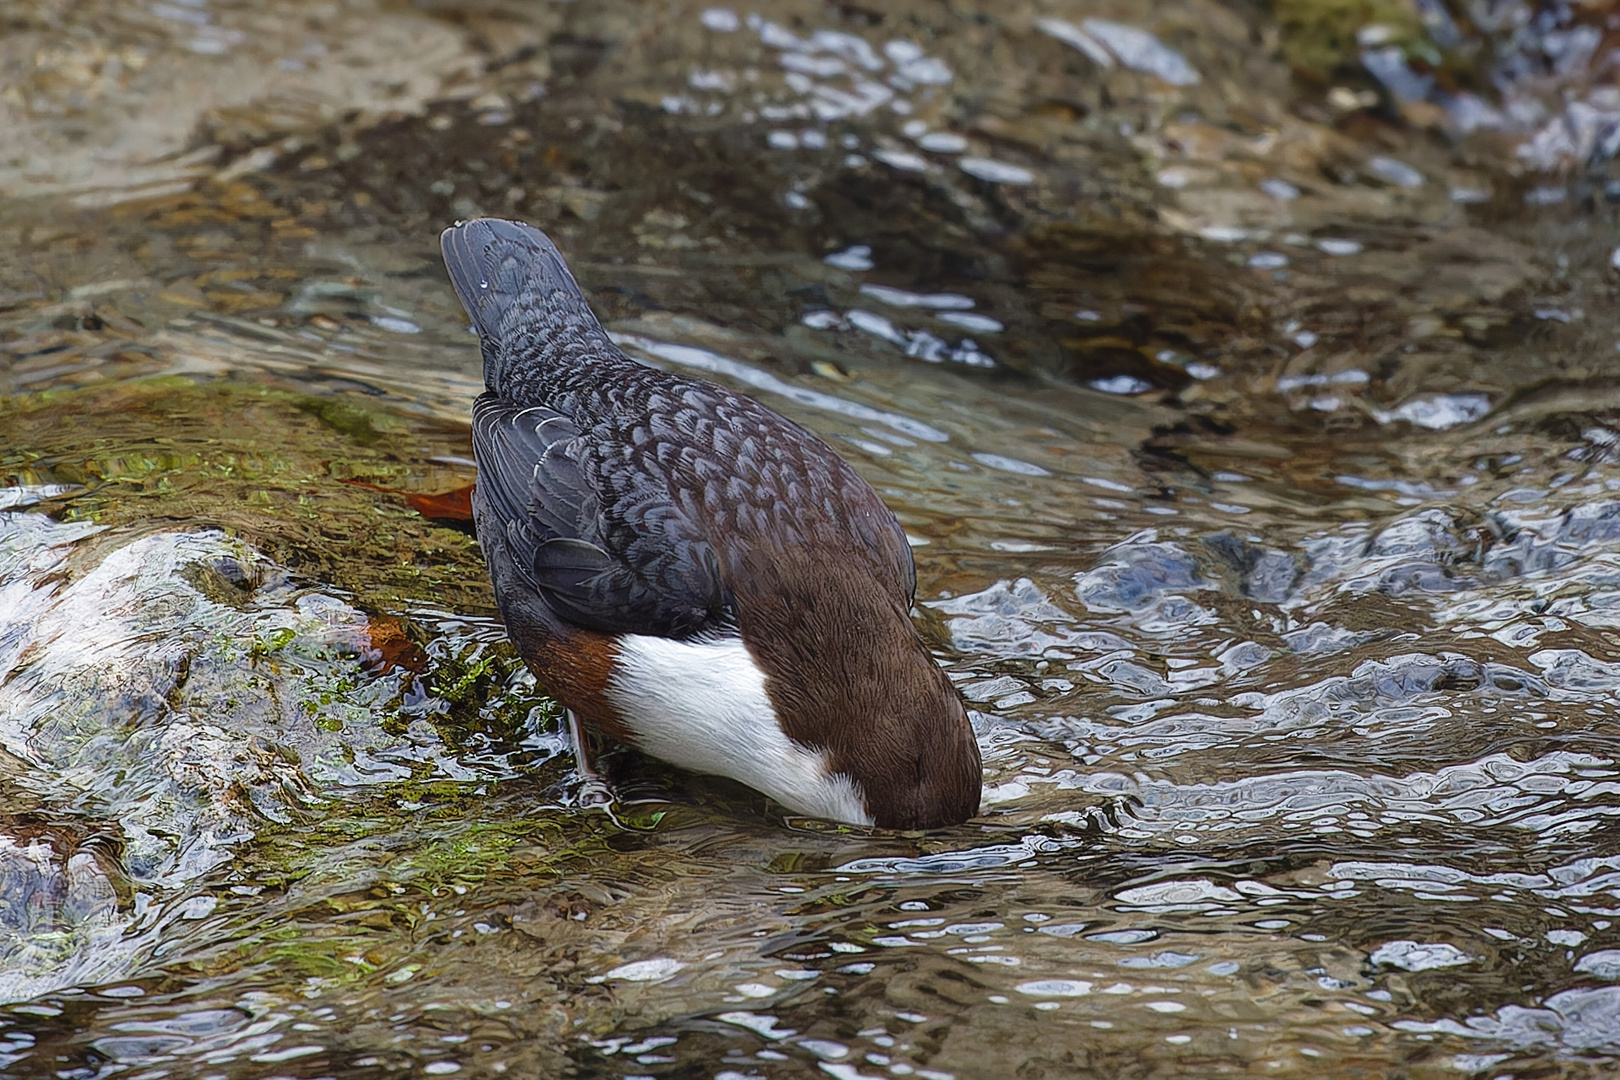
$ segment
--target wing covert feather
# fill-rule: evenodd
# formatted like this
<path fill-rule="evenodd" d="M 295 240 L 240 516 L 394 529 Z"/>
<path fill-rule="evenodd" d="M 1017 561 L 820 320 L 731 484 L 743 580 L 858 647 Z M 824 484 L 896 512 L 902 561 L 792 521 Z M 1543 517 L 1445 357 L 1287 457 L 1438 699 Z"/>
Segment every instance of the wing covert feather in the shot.
<path fill-rule="evenodd" d="M 591 441 L 567 416 L 542 406 L 514 406 L 486 393 L 474 405 L 473 441 L 479 469 L 473 504 L 479 529 L 500 529 L 522 576 L 556 614 L 573 623 L 605 633 L 635 633 L 682 637 L 718 627 L 728 619 L 729 599 L 708 544 L 685 536 L 678 509 L 652 485 L 645 483 L 631 500 L 616 492 L 603 500 Z"/>

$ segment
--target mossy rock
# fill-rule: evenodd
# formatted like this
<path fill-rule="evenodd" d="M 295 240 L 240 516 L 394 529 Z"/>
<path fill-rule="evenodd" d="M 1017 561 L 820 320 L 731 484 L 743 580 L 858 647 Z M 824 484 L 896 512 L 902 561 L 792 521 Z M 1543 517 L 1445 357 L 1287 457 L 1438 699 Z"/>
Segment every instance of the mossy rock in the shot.
<path fill-rule="evenodd" d="M 176 524 L 221 526 L 297 574 L 346 590 L 368 610 L 391 609 L 423 601 L 461 611 L 489 613 L 494 605 L 479 551 L 468 532 L 421 517 L 397 491 L 436 492 L 467 485 L 470 471 L 431 460 L 467 456 L 467 429 L 390 411 L 359 395 L 320 397 L 288 383 L 163 377 L 0 400 L 0 426 L 8 436 L 0 455 L 0 484 L 63 484 L 76 489 L 49 502 L 46 509 L 62 520 L 87 520 L 119 529 Z"/>

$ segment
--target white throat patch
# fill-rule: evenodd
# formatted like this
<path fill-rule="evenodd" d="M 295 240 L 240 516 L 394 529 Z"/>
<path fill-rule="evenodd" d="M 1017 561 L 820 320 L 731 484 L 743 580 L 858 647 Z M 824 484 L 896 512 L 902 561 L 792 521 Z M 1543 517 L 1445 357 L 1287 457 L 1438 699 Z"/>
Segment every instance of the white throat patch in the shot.
<path fill-rule="evenodd" d="M 852 824 L 873 824 L 861 792 L 850 776 L 830 773 L 826 754 L 790 740 L 781 728 L 765 688 L 765 677 L 738 636 L 685 642 L 653 636 L 627 635 L 618 641 L 618 657 L 605 692 L 645 753 L 692 771 L 727 776 L 755 788 L 796 812 Z"/>

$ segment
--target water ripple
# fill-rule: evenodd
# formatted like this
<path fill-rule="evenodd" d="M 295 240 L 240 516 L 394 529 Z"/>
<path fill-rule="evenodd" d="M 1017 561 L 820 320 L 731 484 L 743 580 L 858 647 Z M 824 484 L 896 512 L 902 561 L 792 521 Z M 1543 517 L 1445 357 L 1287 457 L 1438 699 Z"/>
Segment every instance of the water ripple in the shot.
<path fill-rule="evenodd" d="M 1122 836 L 1144 840 L 1156 836 L 1190 840 L 1199 835 L 1271 831 L 1273 819 L 1283 828 L 1320 835 L 1346 833 L 1366 839 L 1382 834 L 1405 835 L 1419 825 L 1487 831 L 1509 826 L 1547 836 L 1576 835 L 1607 827 L 1620 815 L 1620 808 L 1599 798 L 1620 793 L 1620 775 L 1611 759 L 1560 750 L 1523 763 L 1505 754 L 1494 754 L 1473 762 L 1403 775 L 1366 775 L 1340 770 L 1297 770 L 1216 783 L 1188 785 L 1114 773 L 1061 770 L 1046 776 L 1023 774 L 994 793 L 997 801 L 1020 797 L 1042 784 L 1122 801 Z M 1053 821 L 1089 821 L 1079 811 L 1060 811 L 1046 816 Z"/>

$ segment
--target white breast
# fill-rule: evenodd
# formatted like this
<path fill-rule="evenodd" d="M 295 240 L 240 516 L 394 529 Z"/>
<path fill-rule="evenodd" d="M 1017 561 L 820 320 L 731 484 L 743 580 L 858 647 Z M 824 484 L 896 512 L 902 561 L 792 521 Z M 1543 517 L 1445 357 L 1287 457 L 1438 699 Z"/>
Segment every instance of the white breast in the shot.
<path fill-rule="evenodd" d="M 790 740 L 782 730 L 765 688 L 765 677 L 738 636 L 684 642 L 652 636 L 628 635 L 618 641 L 618 656 L 605 693 L 646 753 L 692 771 L 727 776 L 755 788 L 796 812 L 848 823 L 872 824 L 862 793 L 849 775 L 830 772 L 826 754 Z"/>

